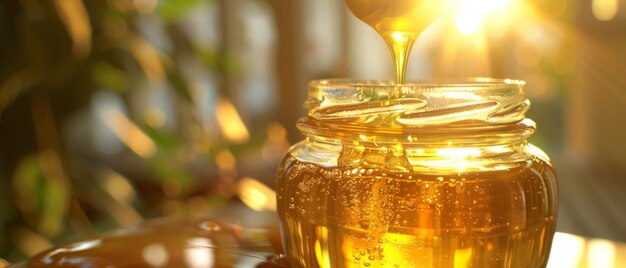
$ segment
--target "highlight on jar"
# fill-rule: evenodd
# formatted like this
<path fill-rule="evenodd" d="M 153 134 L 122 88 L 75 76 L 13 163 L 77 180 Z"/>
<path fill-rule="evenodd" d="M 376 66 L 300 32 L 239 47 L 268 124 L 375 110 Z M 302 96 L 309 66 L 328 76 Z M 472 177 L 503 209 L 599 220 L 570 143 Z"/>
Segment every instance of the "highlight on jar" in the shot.
<path fill-rule="evenodd" d="M 546 267 L 556 223 L 557 207 L 556 177 L 546 154 L 526 140 L 535 130 L 535 122 L 524 117 L 529 106 L 523 82 L 510 80 L 474 79 L 472 80 L 396 84 L 392 82 L 345 80 L 324 80 L 310 82 L 307 102 L 308 116 L 298 121 L 298 127 L 306 138 L 290 149 L 279 167 L 277 179 L 277 205 L 286 255 L 291 267 Z"/>

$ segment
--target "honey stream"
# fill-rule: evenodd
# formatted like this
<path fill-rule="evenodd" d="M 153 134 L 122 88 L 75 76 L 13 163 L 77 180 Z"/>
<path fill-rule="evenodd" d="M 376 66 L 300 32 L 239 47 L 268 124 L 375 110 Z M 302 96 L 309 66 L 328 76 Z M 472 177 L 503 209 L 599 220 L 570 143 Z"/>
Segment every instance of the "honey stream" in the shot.
<path fill-rule="evenodd" d="M 384 40 L 390 50 L 396 69 L 396 81 L 399 85 L 405 82 L 409 55 L 414 43 L 417 38 L 440 14 L 447 2 L 442 0 L 350 0 L 345 0 L 346 4 L 355 16 L 375 29 Z"/>

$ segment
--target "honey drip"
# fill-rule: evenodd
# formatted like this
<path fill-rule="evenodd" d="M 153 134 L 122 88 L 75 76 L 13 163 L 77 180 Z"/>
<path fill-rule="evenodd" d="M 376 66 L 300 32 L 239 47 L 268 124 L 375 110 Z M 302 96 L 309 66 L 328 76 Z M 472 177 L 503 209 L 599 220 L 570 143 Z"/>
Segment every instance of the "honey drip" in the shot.
<path fill-rule="evenodd" d="M 447 1 L 440 0 L 345 0 L 346 4 L 355 16 L 375 29 L 384 40 L 390 50 L 396 69 L 396 83 L 403 84 L 406 79 L 406 73 L 408 60 L 410 52 L 417 37 L 437 18 Z"/>

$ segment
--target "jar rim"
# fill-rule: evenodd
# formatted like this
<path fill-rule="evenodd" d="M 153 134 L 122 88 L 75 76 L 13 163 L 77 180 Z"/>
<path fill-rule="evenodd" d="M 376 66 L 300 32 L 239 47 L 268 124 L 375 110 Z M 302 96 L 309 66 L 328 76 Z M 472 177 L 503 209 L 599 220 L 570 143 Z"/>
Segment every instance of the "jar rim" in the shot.
<path fill-rule="evenodd" d="M 309 83 L 309 88 L 339 87 L 344 88 L 359 88 L 363 87 L 378 88 L 400 87 L 405 88 L 423 88 L 427 87 L 444 88 L 453 88 L 457 89 L 461 88 L 470 90 L 475 88 L 496 87 L 505 87 L 509 86 L 522 87 L 526 85 L 526 82 L 522 80 L 512 79 L 506 79 L 483 77 L 471 77 L 467 78 L 442 78 L 427 80 L 408 81 L 407 83 L 399 84 L 390 80 L 365 80 L 346 78 L 337 78 L 314 80 Z"/>

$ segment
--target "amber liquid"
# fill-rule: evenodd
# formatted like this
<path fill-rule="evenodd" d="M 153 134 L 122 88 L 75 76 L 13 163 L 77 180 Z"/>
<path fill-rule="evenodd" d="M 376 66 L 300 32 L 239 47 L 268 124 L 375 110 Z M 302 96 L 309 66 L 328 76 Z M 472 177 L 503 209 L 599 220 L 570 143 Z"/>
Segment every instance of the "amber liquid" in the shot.
<path fill-rule="evenodd" d="M 352 167 L 324 167 L 310 163 L 301 162 L 288 154 L 279 171 L 277 186 L 278 196 L 278 209 L 282 224 L 284 241 L 290 264 L 295 267 L 533 267 L 545 267 L 555 227 L 555 180 L 552 168 L 540 160 L 534 159 L 523 161 L 504 170 L 440 173 L 392 172 L 384 168 Z"/>
<path fill-rule="evenodd" d="M 404 83 L 406 78 L 407 60 L 414 42 L 421 32 L 435 20 L 445 5 L 446 1 L 442 0 L 345 0 L 346 4 L 355 16 L 375 29 L 386 42 L 392 54 L 393 59 L 396 66 L 397 83 Z"/>

